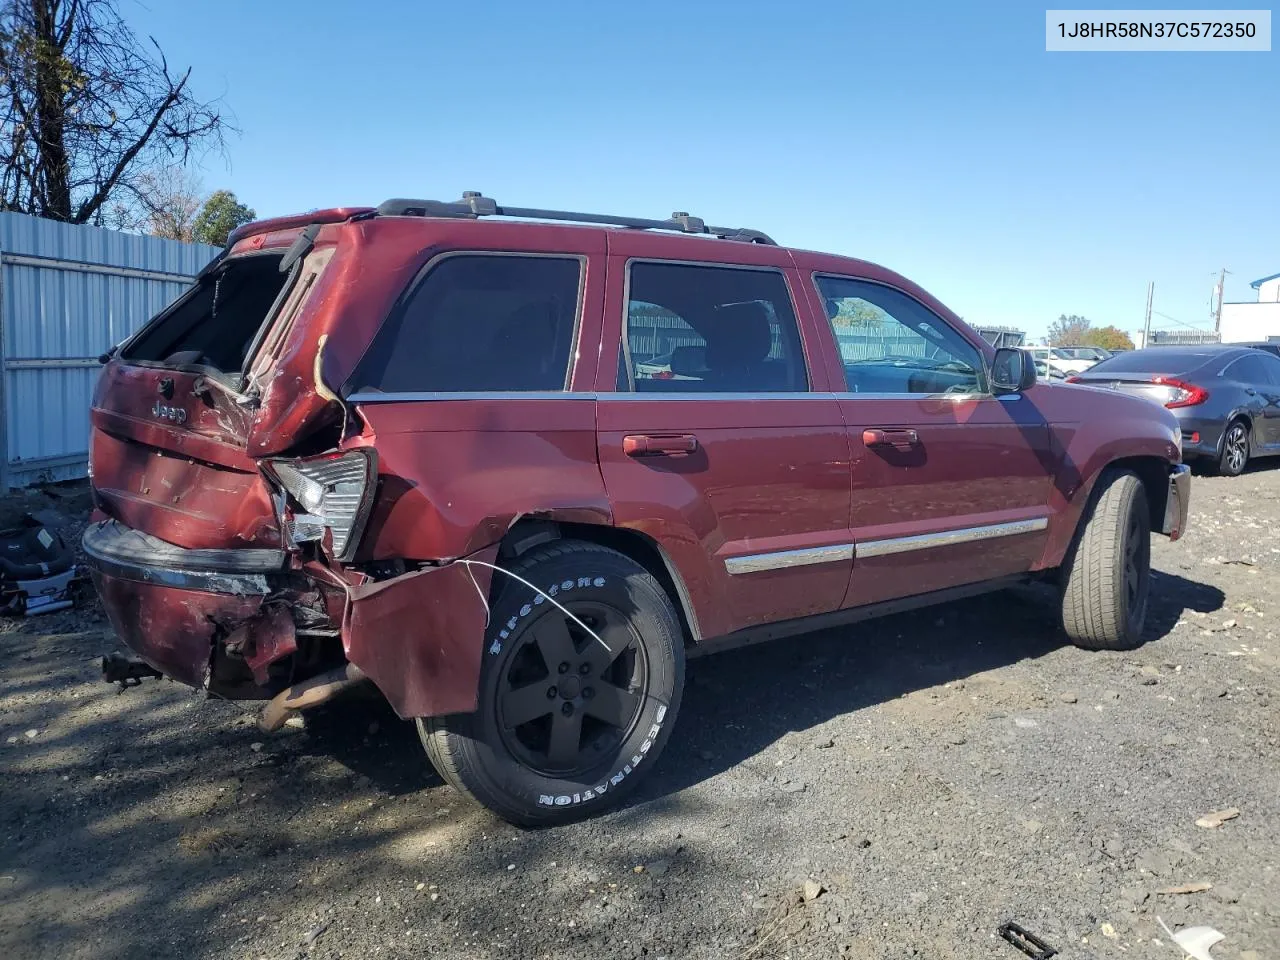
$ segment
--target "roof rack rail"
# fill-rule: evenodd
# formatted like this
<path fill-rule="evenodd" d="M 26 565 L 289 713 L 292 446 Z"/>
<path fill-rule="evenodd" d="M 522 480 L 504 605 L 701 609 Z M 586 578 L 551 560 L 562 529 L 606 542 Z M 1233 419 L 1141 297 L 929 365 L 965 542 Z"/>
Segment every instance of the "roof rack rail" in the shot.
<path fill-rule="evenodd" d="M 377 207 L 375 216 L 413 216 L 475 219 L 490 216 L 597 224 L 638 229 L 668 230 L 690 234 L 709 235 L 722 239 L 774 245 L 775 241 L 763 232 L 746 228 L 725 228 L 706 225 L 702 219 L 683 212 L 675 212 L 667 220 L 660 220 L 530 208 L 499 206 L 494 200 L 474 191 L 466 191 L 460 200 L 452 202 L 398 198 L 387 200 Z"/>

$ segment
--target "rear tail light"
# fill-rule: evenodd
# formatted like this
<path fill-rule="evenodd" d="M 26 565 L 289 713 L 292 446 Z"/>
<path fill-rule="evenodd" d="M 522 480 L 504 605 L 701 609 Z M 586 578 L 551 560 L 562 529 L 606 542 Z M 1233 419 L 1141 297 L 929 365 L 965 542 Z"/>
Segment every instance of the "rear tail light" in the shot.
<path fill-rule="evenodd" d="M 1066 378 L 1065 382 L 1070 383 L 1078 383 L 1082 382 L 1082 378 L 1077 375 L 1073 375 Z"/>
<path fill-rule="evenodd" d="M 264 461 L 264 468 L 290 498 L 281 518 L 287 538 L 293 544 L 323 540 L 327 531 L 331 538 L 330 548 L 334 557 L 341 561 L 349 560 L 354 553 L 372 505 L 376 473 L 376 456 L 372 449 L 363 449 L 313 458 Z"/>
<path fill-rule="evenodd" d="M 1208 391 L 1201 387 L 1194 385 L 1173 377 L 1158 376 L 1153 378 L 1152 382 L 1172 389 L 1172 396 L 1164 405 L 1170 409 L 1193 406 L 1204 403 L 1209 396 Z"/>

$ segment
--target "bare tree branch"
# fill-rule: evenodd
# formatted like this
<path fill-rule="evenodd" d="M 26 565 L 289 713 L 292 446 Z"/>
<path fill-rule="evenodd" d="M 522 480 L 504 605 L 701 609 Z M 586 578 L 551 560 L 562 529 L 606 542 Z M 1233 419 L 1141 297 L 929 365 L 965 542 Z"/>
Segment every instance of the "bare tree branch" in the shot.
<path fill-rule="evenodd" d="M 166 96 L 146 127 L 136 140 L 121 154 L 108 175 L 102 179 L 97 191 L 77 211 L 75 222 L 84 223 L 95 213 L 118 183 L 126 170 L 146 145 L 159 125 L 164 114 L 174 103 L 178 102 L 190 71 L 188 70 L 179 85 Z"/>
<path fill-rule="evenodd" d="M 145 221 L 148 213 L 139 198 L 147 192 L 143 176 L 209 150 L 223 150 L 225 135 L 235 132 L 217 103 L 200 101 L 191 93 L 189 68 L 175 76 L 155 38 L 142 45 L 123 22 L 115 0 L 0 0 L 0 209 L 19 210 L 70 222 Z"/>

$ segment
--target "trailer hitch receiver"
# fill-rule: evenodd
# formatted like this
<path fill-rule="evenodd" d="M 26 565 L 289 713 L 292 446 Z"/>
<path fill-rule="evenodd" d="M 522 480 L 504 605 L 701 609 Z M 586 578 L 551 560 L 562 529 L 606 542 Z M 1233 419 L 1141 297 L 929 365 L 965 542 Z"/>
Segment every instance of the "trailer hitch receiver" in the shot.
<path fill-rule="evenodd" d="M 163 675 L 144 661 L 126 656 L 117 652 L 102 656 L 102 673 L 104 682 L 119 684 L 119 693 L 123 693 L 128 687 L 140 685 L 143 680 L 150 677 L 160 679 Z"/>

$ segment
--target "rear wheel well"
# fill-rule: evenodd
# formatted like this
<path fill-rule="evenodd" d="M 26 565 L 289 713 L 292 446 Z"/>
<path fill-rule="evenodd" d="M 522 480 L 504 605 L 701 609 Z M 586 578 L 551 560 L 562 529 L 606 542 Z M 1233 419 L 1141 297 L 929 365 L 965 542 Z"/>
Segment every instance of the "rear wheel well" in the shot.
<path fill-rule="evenodd" d="M 1253 426 L 1251 417 L 1248 413 L 1240 412 L 1231 416 L 1227 421 L 1222 433 L 1222 442 L 1225 442 L 1225 437 L 1231 425 L 1238 421 L 1244 423 L 1248 434 L 1248 439 L 1250 450 L 1252 453 L 1253 441 Z"/>
<path fill-rule="evenodd" d="M 1143 485 L 1149 509 L 1152 530 L 1158 532 L 1163 529 L 1169 489 L 1169 463 L 1159 457 L 1132 457 L 1113 461 L 1106 466 L 1107 471 L 1130 471 L 1137 475 Z"/>
<path fill-rule="evenodd" d="M 653 575 L 669 596 L 679 615 L 687 646 L 697 643 L 701 636 L 688 594 L 678 572 L 657 543 L 643 533 L 626 528 L 536 519 L 520 520 L 508 530 L 500 546 L 499 559 L 517 557 L 538 545 L 557 539 L 571 539 L 594 543 L 617 551 L 637 562 Z"/>

